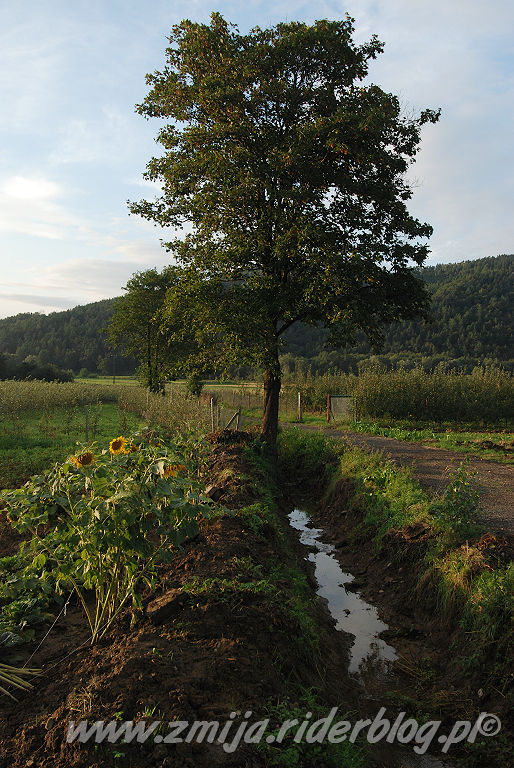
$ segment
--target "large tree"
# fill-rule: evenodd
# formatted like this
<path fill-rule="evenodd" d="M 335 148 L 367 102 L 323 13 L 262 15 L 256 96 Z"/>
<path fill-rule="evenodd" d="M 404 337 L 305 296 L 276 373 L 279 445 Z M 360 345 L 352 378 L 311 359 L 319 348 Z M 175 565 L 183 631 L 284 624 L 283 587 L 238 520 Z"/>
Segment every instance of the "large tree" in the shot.
<path fill-rule="evenodd" d="M 171 30 L 164 70 L 146 76 L 150 91 L 138 109 L 142 115 L 166 120 L 157 137 L 164 152 L 149 161 L 145 177 L 163 185 L 160 197 L 131 204 L 131 211 L 165 227 L 186 227 L 187 233 L 164 244 L 184 270 L 169 299 L 170 333 L 178 333 L 172 324 L 190 308 L 188 327 L 224 335 L 224 342 L 212 347 L 263 367 L 264 375 L 263 439 L 275 444 L 281 379 L 279 349 L 283 332 L 298 321 L 329 328 L 331 344 L 347 344 L 359 328 L 374 342 L 379 340 L 382 323 L 416 316 L 425 311 L 427 299 L 423 285 L 412 269 L 425 261 L 431 227 L 410 216 L 405 205 L 412 194 L 404 176 L 418 149 L 421 125 L 438 119 L 438 113 L 428 109 L 415 118 L 402 115 L 398 98 L 365 81 L 369 61 L 383 50 L 376 36 L 360 47 L 352 41 L 353 19 L 283 24 L 242 34 L 215 12 L 209 26 L 185 20 Z"/>

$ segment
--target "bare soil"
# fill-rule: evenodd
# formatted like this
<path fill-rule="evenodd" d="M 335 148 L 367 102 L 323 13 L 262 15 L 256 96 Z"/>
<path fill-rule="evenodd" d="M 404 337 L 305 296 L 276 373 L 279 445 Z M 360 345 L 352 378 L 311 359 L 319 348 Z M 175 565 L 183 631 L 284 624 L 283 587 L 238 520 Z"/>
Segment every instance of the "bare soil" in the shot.
<path fill-rule="evenodd" d="M 43 669 L 30 693 L 17 693 L 17 703 L 0 695 L 0 768 L 52 768 L 122 766 L 171 766 L 178 768 L 205 768 L 217 765 L 256 768 L 266 765 L 266 758 L 251 745 L 241 745 L 232 756 L 215 744 L 155 744 L 152 737 L 147 744 L 65 743 L 69 720 L 137 720 L 228 721 L 232 712 L 252 711 L 256 721 L 266 717 L 267 703 L 281 701 L 294 680 L 299 689 L 312 688 L 345 712 L 356 707 L 356 686 L 346 675 L 349 636 L 332 631 L 333 623 L 324 605 L 312 597 L 312 614 L 318 626 L 325 629 L 317 656 L 302 655 L 292 650 L 299 627 L 284 608 L 291 596 L 291 586 L 286 580 L 276 585 L 276 596 L 240 591 L 186 596 L 161 623 L 152 622 L 147 610 L 132 629 L 127 611 L 110 634 L 93 646 L 89 644 L 87 623 L 80 606 L 71 604 L 38 650 L 36 642 L 6 660 L 22 665 L 33 651 L 29 666 Z M 241 558 L 251 557 L 255 563 L 265 565 L 277 560 L 278 543 L 270 530 L 266 538 L 250 529 L 237 513 L 203 525 L 200 533 L 162 569 L 159 590 L 145 596 L 145 607 L 168 590 L 178 590 L 195 576 L 198 580 L 238 578 Z M 229 445 L 222 433 L 214 443 L 210 473 L 211 482 L 222 491 L 222 503 L 232 511 L 257 500 L 258 493 L 249 481 L 253 471 L 242 456 L 243 435 L 239 445 Z M 17 540 L 6 536 L 6 548 L 11 550 Z"/>

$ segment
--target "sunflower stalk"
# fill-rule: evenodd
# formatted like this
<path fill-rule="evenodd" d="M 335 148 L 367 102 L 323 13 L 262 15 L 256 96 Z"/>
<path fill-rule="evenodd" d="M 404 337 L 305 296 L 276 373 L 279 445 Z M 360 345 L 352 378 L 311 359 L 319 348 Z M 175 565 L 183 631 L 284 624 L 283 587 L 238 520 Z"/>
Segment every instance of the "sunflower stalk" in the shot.
<path fill-rule="evenodd" d="M 33 688 L 32 684 L 23 678 L 23 676 L 34 676 L 40 673 L 40 669 L 19 668 L 2 663 L 0 663 L 0 681 L 21 690 L 28 690 Z M 0 692 L 15 700 L 17 699 L 9 690 L 0 685 Z"/>
<path fill-rule="evenodd" d="M 0 493 L 0 498 L 5 501 L 14 527 L 21 532 L 31 531 L 33 537 L 29 545 L 35 557 L 37 572 L 51 571 L 59 592 L 67 585 L 73 586 L 87 618 L 93 643 L 104 636 L 120 613 L 131 601 L 134 611 L 140 608 L 140 584 L 151 584 L 156 577 L 158 563 L 169 559 L 171 547 L 176 546 L 197 530 L 198 520 L 203 516 L 210 517 L 211 500 L 206 497 L 197 473 L 199 446 L 195 440 L 195 460 L 178 439 L 165 445 L 153 430 L 143 435 L 137 433 L 128 440 L 122 436 L 111 440 L 108 450 L 99 451 L 92 446 L 78 450 L 74 462 L 70 459 L 17 490 Z M 95 593 L 95 606 L 89 599 L 90 590 Z"/>

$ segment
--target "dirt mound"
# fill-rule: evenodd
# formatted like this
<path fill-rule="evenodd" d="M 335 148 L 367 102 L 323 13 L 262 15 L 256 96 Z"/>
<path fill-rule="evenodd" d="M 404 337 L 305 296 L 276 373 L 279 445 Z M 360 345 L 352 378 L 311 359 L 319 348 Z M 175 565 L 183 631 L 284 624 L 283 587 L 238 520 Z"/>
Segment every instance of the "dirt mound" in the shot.
<path fill-rule="evenodd" d="M 236 510 L 259 497 L 255 485 L 255 472 L 243 453 L 252 436 L 239 434 L 235 443 L 223 432 L 209 436 L 213 450 L 210 461 L 209 482 L 224 489 L 222 503 L 232 509 L 232 514 L 203 524 L 199 535 L 161 569 L 158 589 L 144 596 L 145 611 L 132 629 L 128 613 L 122 616 L 111 633 L 91 648 L 86 621 L 80 607 L 71 603 L 38 650 L 33 644 L 30 667 L 41 667 L 44 673 L 34 681 L 34 691 L 19 695 L 18 703 L 0 696 L 0 768 L 52 768 L 122 766 L 163 766 L 209 768 L 214 765 L 256 767 L 266 765 L 265 757 L 252 746 L 243 745 L 231 756 L 219 744 L 156 744 L 151 737 L 146 744 L 65 743 L 69 720 L 132 720 L 193 721 L 198 720 L 227 722 L 234 711 L 236 724 L 246 710 L 254 713 L 256 721 L 265 717 L 266 702 L 282 699 L 290 679 L 301 681 L 305 687 L 322 686 L 318 662 L 294 649 L 302 630 L 286 607 L 291 599 L 291 584 L 286 580 L 264 584 L 263 570 L 277 559 L 277 542 L 255 530 Z M 17 661 L 22 665 L 29 655 L 25 646 Z"/>

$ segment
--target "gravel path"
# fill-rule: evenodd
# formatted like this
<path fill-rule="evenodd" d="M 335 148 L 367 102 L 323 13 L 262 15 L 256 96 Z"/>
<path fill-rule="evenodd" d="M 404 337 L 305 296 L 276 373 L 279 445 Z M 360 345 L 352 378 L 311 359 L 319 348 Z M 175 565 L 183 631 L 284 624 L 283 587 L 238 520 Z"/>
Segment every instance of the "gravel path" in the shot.
<path fill-rule="evenodd" d="M 399 464 L 412 467 L 414 476 L 424 488 L 440 492 L 448 482 L 448 471 L 453 460 L 457 462 L 470 457 L 470 469 L 477 471 L 476 484 L 480 492 L 480 503 L 482 507 L 484 519 L 491 531 L 514 534 L 514 467 L 440 448 L 379 436 L 337 430 L 323 429 L 325 436 L 342 439 L 362 448 L 382 452 Z M 305 424 L 302 429 L 319 429 Z"/>

